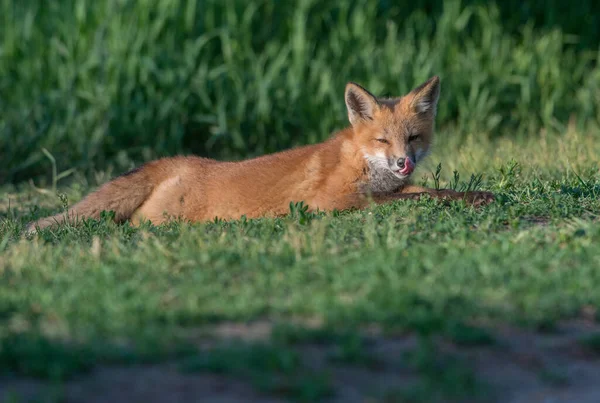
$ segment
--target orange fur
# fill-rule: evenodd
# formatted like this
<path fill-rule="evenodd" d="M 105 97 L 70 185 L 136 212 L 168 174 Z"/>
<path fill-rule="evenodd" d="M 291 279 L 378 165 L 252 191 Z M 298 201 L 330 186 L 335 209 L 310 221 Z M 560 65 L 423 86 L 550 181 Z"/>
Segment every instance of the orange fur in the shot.
<path fill-rule="evenodd" d="M 303 201 L 312 210 L 341 210 L 366 207 L 370 202 L 383 203 L 398 199 L 416 198 L 425 193 L 443 198 L 462 198 L 475 203 L 490 201 L 494 197 L 486 192 L 460 193 L 448 190 L 439 191 L 412 186 L 410 179 L 411 170 L 427 155 L 432 140 L 436 110 L 440 87 L 438 76 L 432 78 L 403 97 L 384 99 L 377 98 L 357 84 L 349 83 L 346 88 L 345 99 L 351 126 L 337 133 L 326 141 L 239 162 L 223 162 L 197 157 L 173 157 L 150 162 L 107 183 L 75 205 L 66 213 L 39 220 L 28 227 L 30 231 L 77 218 L 98 218 L 103 210 L 114 210 L 116 222 L 130 220 L 135 224 L 145 219 L 157 224 L 176 218 L 192 221 L 239 218 L 244 215 L 250 218 L 282 215 L 289 212 L 289 203 Z"/>

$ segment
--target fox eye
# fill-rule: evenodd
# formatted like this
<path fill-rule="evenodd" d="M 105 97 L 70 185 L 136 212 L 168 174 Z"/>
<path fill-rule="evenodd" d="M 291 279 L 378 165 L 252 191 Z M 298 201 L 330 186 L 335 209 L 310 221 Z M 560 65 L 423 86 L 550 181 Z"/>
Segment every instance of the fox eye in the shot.
<path fill-rule="evenodd" d="M 411 142 L 419 138 L 419 135 L 417 134 L 411 134 L 408 139 L 409 142 Z"/>
<path fill-rule="evenodd" d="M 381 142 L 379 143 L 389 144 L 389 141 L 383 138 L 377 138 L 376 141 Z"/>

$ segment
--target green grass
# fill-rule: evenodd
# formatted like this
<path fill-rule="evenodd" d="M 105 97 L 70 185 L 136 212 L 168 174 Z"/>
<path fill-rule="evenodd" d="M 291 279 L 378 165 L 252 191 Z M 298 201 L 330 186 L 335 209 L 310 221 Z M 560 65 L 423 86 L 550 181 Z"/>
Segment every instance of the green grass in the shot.
<path fill-rule="evenodd" d="M 540 332 L 555 332 L 563 321 L 600 308 L 600 170 L 600 127 L 599 2 L 582 0 L 575 8 L 556 0 L 526 5 L 514 0 L 499 2 L 422 0 L 402 3 L 384 0 L 321 1 L 205 0 L 23 2 L 0 0 L 0 233 L 0 375 L 39 377 L 59 384 L 102 365 L 141 365 L 176 361 L 180 370 L 217 373 L 247 381 L 263 392 L 298 400 L 317 400 L 336 393 L 334 372 L 344 368 L 375 373 L 389 370 L 389 358 L 418 377 L 417 383 L 372 395 L 383 401 L 446 401 L 478 396 L 483 386 L 473 368 L 434 344 L 439 338 L 462 352 L 498 348 L 497 326 L 518 325 Z M 459 202 L 403 201 L 362 211 L 312 214 L 297 204 L 286 218 L 134 227 L 112 224 L 109 213 L 101 220 L 44 230 L 36 239 L 26 239 L 21 234 L 26 222 L 60 210 L 113 176 L 151 158 L 187 152 L 235 160 L 321 140 L 348 123 L 342 93 L 347 80 L 357 81 L 379 95 L 400 95 L 436 73 L 443 78 L 434 153 L 415 175 L 418 183 L 464 188 L 474 184 L 497 194 L 497 202 L 475 210 Z M 209 333 L 218 323 L 262 320 L 276 325 L 266 340 L 219 344 Z M 378 327 L 386 337 L 417 335 L 419 345 L 405 357 L 375 356 L 362 330 Z M 327 357 L 318 372 L 301 358 L 309 345 Z M 581 339 L 579 347 L 591 354 L 599 351 L 597 334 Z M 562 373 L 551 368 L 538 374 L 550 383 L 567 384 Z M 201 349 L 189 335 L 200 331 L 214 346 Z"/>
<path fill-rule="evenodd" d="M 600 334 L 596 333 L 587 336 L 581 339 L 580 342 L 581 346 L 583 347 L 592 354 L 596 355 L 600 354 Z"/>
<path fill-rule="evenodd" d="M 485 392 L 490 393 L 486 385 L 478 381 L 476 374 L 468 364 L 450 354 L 445 354 L 438 351 L 431 345 L 425 342 L 420 344 L 416 350 L 407 354 L 408 363 L 420 373 L 422 380 L 410 388 L 397 392 L 401 401 L 415 402 L 424 401 L 461 401 L 461 399 L 477 397 L 480 401 L 484 401 Z"/>
<path fill-rule="evenodd" d="M 0 2 L 0 126 L 0 181 L 22 181 L 38 175 L 48 180 L 52 169 L 45 150 L 57 160 L 58 171 L 66 175 L 76 168 L 90 177 L 93 172 L 114 167 L 119 172 L 150 158 L 184 152 L 228 158 L 239 158 L 321 140 L 347 122 L 343 99 L 344 83 L 357 80 L 378 95 L 400 95 L 437 73 L 443 80 L 438 122 L 442 128 L 458 128 L 462 134 L 482 133 L 508 137 L 538 135 L 540 131 L 563 132 L 571 117 L 580 131 L 599 128 L 598 102 L 600 79 L 597 44 L 600 38 L 598 1 L 580 1 L 575 9 L 555 0 L 526 5 L 514 0 L 492 2 L 424 0 L 400 3 L 387 0 L 318 1 L 314 0 L 277 1 L 261 0 L 60 1 L 52 4 L 6 0 Z"/>
<path fill-rule="evenodd" d="M 300 355 L 294 350 L 284 347 L 261 344 L 243 346 L 227 346 L 210 350 L 188 358 L 181 363 L 181 370 L 185 372 L 206 372 L 231 375 L 244 379 L 249 379 L 260 391 L 286 396 L 295 400 L 312 401 L 329 397 L 332 393 L 327 373 L 316 373 L 309 368 L 303 366 Z"/>
<path fill-rule="evenodd" d="M 356 332 L 375 324 L 387 334 L 417 334 L 424 342 L 439 337 L 461 348 L 495 348 L 495 326 L 514 325 L 550 332 L 561 320 L 579 317 L 583 309 L 600 309 L 600 281 L 600 197 L 596 136 L 573 132 L 545 139 L 546 143 L 472 138 L 461 148 L 454 145 L 451 133 L 441 132 L 436 153 L 416 177 L 432 186 L 435 167 L 441 162 L 440 186 L 455 186 L 458 171 L 458 189 L 467 185 L 471 174 L 482 174 L 480 187 L 497 193 L 496 203 L 476 209 L 459 202 L 441 203 L 431 199 L 398 202 L 361 211 L 313 214 L 296 207 L 287 218 L 189 224 L 176 222 L 158 227 L 117 225 L 108 219 L 44 230 L 37 238 L 26 239 L 20 234 L 26 222 L 79 199 L 90 186 L 83 180 L 59 189 L 62 197 L 40 192 L 27 185 L 5 187 L 0 227 L 0 370 L 10 373 L 64 379 L 99 365 L 162 362 L 183 358 L 189 369 L 224 372 L 251 381 L 259 390 L 299 399 L 328 395 L 333 390 L 326 373 L 315 377 L 297 358 L 299 347 L 312 344 L 324 346 L 330 367 L 349 366 L 378 371 L 382 364 Z M 220 323 L 265 320 L 276 324 L 271 338 L 259 346 L 217 346 L 215 351 L 187 348 L 185 333 Z M 422 380 L 407 389 L 390 392 L 390 399 L 438 399 L 438 392 L 450 396 L 475 393 L 480 389 L 469 368 L 457 363 L 441 378 L 433 377 L 434 368 L 422 363 L 413 368 Z M 321 323 L 315 329 L 291 324 L 291 320 Z M 583 343 L 593 351 L 594 340 Z"/>

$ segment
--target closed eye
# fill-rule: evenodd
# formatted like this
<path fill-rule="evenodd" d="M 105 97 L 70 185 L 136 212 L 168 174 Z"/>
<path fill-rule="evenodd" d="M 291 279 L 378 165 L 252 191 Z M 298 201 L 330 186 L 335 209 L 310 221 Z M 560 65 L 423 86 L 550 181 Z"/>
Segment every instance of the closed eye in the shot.
<path fill-rule="evenodd" d="M 376 141 L 381 142 L 379 143 L 389 144 L 389 141 L 383 138 L 377 138 Z"/>
<path fill-rule="evenodd" d="M 408 141 L 411 142 L 418 139 L 419 137 L 419 135 L 417 134 L 413 134 L 409 136 Z"/>

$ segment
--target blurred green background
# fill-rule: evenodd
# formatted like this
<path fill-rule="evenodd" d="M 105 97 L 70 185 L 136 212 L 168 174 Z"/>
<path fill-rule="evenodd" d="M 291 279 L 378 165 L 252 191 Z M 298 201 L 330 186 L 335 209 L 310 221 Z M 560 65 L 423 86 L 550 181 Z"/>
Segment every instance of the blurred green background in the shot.
<path fill-rule="evenodd" d="M 579 130 L 600 139 L 600 111 L 600 1 L 582 0 L 573 6 L 564 1 L 526 2 L 517 0 L 468 2 L 464 1 L 324 0 L 116 0 L 88 1 L 0 0 L 0 183 L 19 182 L 34 177 L 50 178 L 51 166 L 44 148 L 56 159 L 59 172 L 73 168 L 87 174 L 112 167 L 118 172 L 150 158 L 188 152 L 211 157 L 238 159 L 324 139 L 347 123 L 343 98 L 344 84 L 352 79 L 380 95 L 400 95 L 436 73 L 443 79 L 438 127 L 457 136 L 538 136 L 542 131 L 562 133 L 569 121 Z"/>

